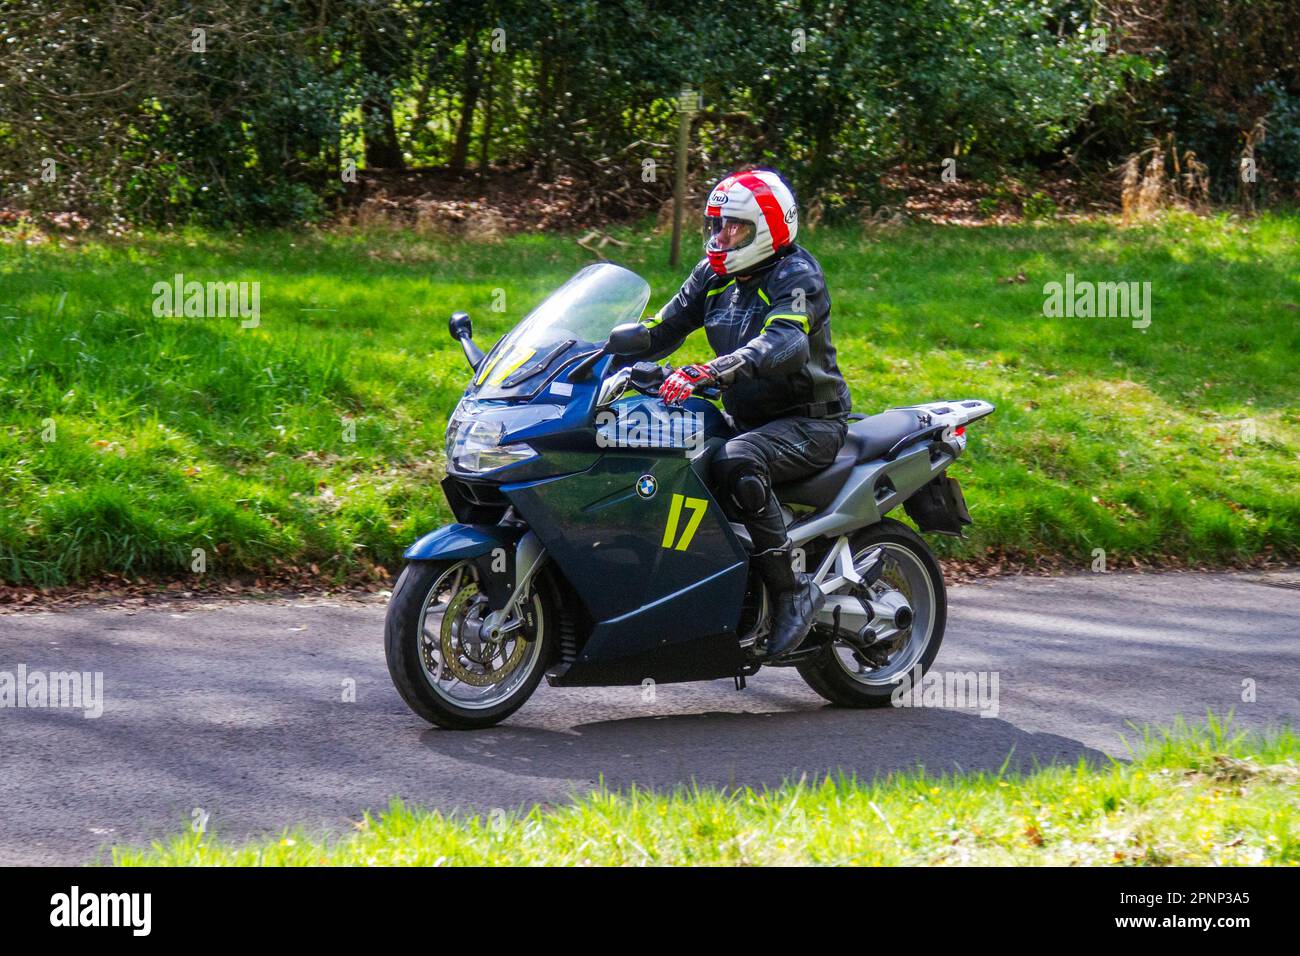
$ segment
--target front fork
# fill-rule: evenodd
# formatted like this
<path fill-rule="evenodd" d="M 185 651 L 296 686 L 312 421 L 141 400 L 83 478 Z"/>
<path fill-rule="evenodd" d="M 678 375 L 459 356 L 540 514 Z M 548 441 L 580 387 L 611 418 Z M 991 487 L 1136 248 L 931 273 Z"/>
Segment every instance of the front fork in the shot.
<path fill-rule="evenodd" d="M 494 640 L 519 628 L 524 622 L 524 617 L 520 610 L 531 591 L 536 576 L 547 560 L 547 554 L 538 536 L 529 529 L 517 542 L 512 553 L 503 544 L 472 559 L 480 572 L 480 580 L 491 610 L 482 618 L 481 631 L 484 637 Z"/>

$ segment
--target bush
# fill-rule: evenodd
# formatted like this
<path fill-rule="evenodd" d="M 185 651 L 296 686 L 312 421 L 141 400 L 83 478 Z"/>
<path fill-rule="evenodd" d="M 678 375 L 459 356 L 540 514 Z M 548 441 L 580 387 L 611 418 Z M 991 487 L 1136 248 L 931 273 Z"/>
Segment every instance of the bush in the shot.
<path fill-rule="evenodd" d="M 349 157 L 365 168 L 400 166 L 409 159 L 444 161 L 456 171 L 497 160 L 530 162 L 544 179 L 567 168 L 609 193 L 638 181 L 645 158 L 670 168 L 676 92 L 685 85 L 700 89 L 705 107 L 696 122 L 696 176 L 706 179 L 742 161 L 772 162 L 798 184 L 805 203 L 824 193 L 831 215 L 883 200 L 879 174 L 902 162 L 925 163 L 953 151 L 1007 165 L 1029 160 L 1057 147 L 1145 66 L 1134 55 L 1092 49 L 1087 8 L 1065 0 L 918 0 L 905 9 L 885 0 L 865 0 L 851 8 L 825 0 L 796 5 L 778 0 L 725 0 L 711 8 L 703 30 L 699 5 L 681 0 L 627 0 L 616 18 L 597 0 L 404 5 L 390 0 L 359 0 L 326 19 L 306 0 L 215 0 L 185 19 L 123 0 L 67 0 L 52 14 L 47 0 L 15 0 L 0 11 L 0 26 L 9 41 L 0 71 L 0 171 L 17 185 L 17 203 L 32 209 L 78 209 L 159 222 L 276 223 L 311 221 L 338 185 L 340 165 Z M 59 175 L 53 184 L 40 180 L 41 158 L 58 157 Z"/>

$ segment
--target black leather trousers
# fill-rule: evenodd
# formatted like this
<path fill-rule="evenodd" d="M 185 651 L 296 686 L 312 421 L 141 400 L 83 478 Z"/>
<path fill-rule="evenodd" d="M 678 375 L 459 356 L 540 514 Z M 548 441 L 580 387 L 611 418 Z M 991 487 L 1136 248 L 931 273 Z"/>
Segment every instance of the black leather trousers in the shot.
<path fill-rule="evenodd" d="M 826 419 L 784 417 L 739 434 L 715 453 L 710 468 L 716 492 L 725 505 L 733 508 L 750 533 L 755 553 L 781 546 L 787 541 L 785 524 L 772 486 L 805 477 L 830 465 L 843 445 L 847 430 L 847 420 L 840 418 Z"/>

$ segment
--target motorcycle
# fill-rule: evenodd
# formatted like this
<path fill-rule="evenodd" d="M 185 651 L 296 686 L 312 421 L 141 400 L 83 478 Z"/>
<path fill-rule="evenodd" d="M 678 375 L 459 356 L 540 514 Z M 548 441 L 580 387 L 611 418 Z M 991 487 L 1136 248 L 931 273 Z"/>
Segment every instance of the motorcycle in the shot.
<path fill-rule="evenodd" d="M 965 426 L 995 411 L 985 400 L 932 402 L 851 418 L 844 447 L 830 467 L 776 489 L 795 548 L 796 570 L 810 571 L 827 599 L 807 639 L 792 653 L 772 661 L 764 654 L 773 600 L 750 565 L 747 529 L 707 482 L 710 457 L 735 432 L 715 403 L 718 391 L 703 388 L 677 408 L 656 397 L 669 368 L 631 358 L 649 347 L 649 329 L 640 322 L 651 291 L 646 281 L 626 268 L 605 261 L 585 267 L 543 301 L 486 353 L 474 342 L 469 315 L 455 312 L 448 323 L 473 372 L 446 430 L 447 474 L 441 485 L 456 521 L 413 543 L 386 610 L 385 640 L 388 669 L 399 694 L 417 715 L 442 728 L 471 729 L 495 725 L 519 709 L 545 678 L 553 686 L 607 686 L 733 678 L 738 690 L 764 666 L 791 666 L 827 701 L 850 707 L 884 707 L 906 674 L 914 681 L 932 665 L 944 635 L 947 602 L 941 568 L 923 538 L 887 513 L 900 506 L 922 532 L 959 536 L 971 519 L 958 481 L 945 473 L 966 447 Z"/>

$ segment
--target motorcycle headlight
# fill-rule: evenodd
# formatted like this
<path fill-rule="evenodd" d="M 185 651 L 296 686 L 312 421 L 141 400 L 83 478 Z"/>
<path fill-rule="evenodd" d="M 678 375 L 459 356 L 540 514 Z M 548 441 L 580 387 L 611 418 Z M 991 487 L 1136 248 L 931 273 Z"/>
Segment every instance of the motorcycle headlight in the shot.
<path fill-rule="evenodd" d="M 476 419 L 463 419 L 453 418 L 449 424 L 447 457 L 453 468 L 461 472 L 476 473 L 486 472 L 537 456 L 535 450 L 525 443 L 501 445 L 500 441 L 506 431 L 503 423 Z"/>

